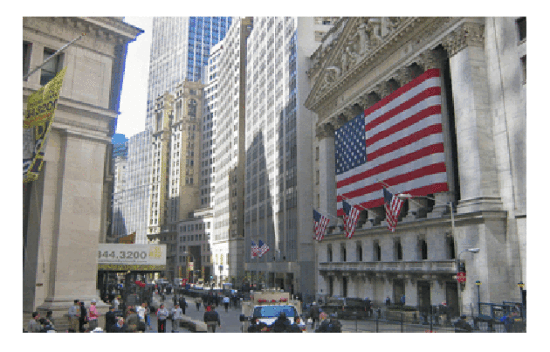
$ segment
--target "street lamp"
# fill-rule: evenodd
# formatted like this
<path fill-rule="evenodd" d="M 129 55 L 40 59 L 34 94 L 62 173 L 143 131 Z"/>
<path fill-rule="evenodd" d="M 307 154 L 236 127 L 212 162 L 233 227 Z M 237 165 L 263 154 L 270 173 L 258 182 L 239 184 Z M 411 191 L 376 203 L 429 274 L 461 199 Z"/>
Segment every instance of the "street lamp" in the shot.
<path fill-rule="evenodd" d="M 481 281 L 477 280 L 475 283 L 477 287 L 478 299 L 478 316 L 482 315 L 481 314 L 480 296 L 480 291 Z"/>

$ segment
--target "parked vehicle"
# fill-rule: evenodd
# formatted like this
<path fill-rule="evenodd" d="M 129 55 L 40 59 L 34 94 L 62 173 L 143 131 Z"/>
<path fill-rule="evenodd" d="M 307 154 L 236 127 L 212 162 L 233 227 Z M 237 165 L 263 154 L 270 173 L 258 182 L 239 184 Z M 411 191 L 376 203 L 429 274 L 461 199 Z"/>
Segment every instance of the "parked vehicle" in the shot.
<path fill-rule="evenodd" d="M 325 305 L 321 306 L 322 310 L 328 314 L 333 315 L 335 314 L 338 319 L 361 318 L 366 318 L 368 313 L 368 309 L 367 302 L 360 298 L 336 297 L 329 297 L 326 302 Z"/>

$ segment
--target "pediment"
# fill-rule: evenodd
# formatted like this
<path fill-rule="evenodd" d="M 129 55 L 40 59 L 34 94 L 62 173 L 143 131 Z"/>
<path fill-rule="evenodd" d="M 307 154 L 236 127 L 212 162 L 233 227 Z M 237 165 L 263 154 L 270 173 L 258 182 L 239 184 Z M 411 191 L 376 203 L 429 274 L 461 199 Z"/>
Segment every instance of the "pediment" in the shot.
<path fill-rule="evenodd" d="M 326 38 L 323 40 L 332 39 L 330 45 L 321 44 L 331 50 L 324 55 L 319 55 L 316 51 L 317 57 L 311 57 L 314 61 L 312 69 L 308 71 L 308 75 L 316 81 L 305 103 L 306 107 L 313 110 L 333 91 L 338 88 L 349 75 L 355 72 L 377 53 L 382 46 L 401 28 L 415 19 L 410 18 L 394 17 L 353 17 L 348 19 L 336 39 Z"/>

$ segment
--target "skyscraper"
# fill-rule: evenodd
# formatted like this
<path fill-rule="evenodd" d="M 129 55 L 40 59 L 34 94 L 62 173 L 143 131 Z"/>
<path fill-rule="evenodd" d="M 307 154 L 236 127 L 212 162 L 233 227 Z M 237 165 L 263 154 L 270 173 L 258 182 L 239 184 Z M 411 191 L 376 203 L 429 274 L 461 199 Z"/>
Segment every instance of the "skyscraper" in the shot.
<path fill-rule="evenodd" d="M 314 294 L 314 249 L 312 241 L 312 172 L 305 166 L 311 163 L 313 153 L 311 146 L 312 135 L 311 112 L 302 107 L 309 90 L 309 81 L 305 71 L 309 68 L 309 56 L 319 47 L 321 35 L 332 28 L 332 19 L 308 17 L 261 17 L 254 19 L 254 28 L 247 41 L 245 146 L 246 150 L 244 228 L 246 249 L 253 240 L 256 244 L 261 240 L 269 246 L 271 252 L 258 259 L 251 259 L 250 255 L 245 255 L 245 270 L 253 277 L 259 277 L 261 282 L 310 297 Z M 220 190 L 216 187 L 216 198 Z"/>
<path fill-rule="evenodd" d="M 151 131 L 156 98 L 166 92 L 173 93 L 177 85 L 186 79 L 190 81 L 201 81 L 203 68 L 207 65 L 211 47 L 224 38 L 227 30 L 230 26 L 232 21 L 231 17 L 156 17 L 153 19 L 152 40 L 150 55 L 147 110 L 145 129 Z"/>

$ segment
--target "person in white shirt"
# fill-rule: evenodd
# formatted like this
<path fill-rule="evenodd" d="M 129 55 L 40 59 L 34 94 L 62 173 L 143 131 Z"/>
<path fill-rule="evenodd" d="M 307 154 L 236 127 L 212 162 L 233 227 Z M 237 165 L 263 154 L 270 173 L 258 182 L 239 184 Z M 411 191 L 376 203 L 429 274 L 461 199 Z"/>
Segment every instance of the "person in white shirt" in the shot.
<path fill-rule="evenodd" d="M 141 306 L 136 307 L 136 311 L 139 318 L 140 323 L 139 326 L 139 331 L 145 332 L 146 327 L 146 323 L 147 309 L 146 310 L 147 303 L 143 302 Z"/>
<path fill-rule="evenodd" d="M 171 314 L 172 312 L 172 332 L 177 332 L 179 329 L 180 321 L 181 321 L 183 317 L 183 313 L 181 308 L 180 308 L 178 304 L 176 304 L 172 309 Z"/>
<path fill-rule="evenodd" d="M 223 298 L 223 302 L 225 309 L 225 311 L 228 312 L 228 308 L 230 300 L 228 296 L 226 296 Z"/>

